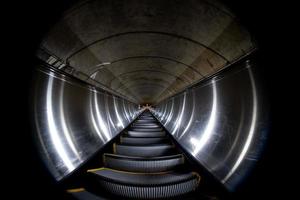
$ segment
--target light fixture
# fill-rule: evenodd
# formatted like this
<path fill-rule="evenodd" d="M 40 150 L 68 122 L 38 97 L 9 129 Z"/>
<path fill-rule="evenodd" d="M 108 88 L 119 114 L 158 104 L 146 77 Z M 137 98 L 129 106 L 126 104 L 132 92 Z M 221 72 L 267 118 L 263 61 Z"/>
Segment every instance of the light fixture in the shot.
<path fill-rule="evenodd" d="M 95 66 L 96 68 L 97 66 L 97 69 L 89 75 L 87 79 L 85 80 L 89 80 L 90 78 L 95 79 L 96 76 L 99 71 L 99 70 L 103 68 L 103 66 L 111 64 L 110 62 L 103 62 L 105 63 L 101 63 Z"/>

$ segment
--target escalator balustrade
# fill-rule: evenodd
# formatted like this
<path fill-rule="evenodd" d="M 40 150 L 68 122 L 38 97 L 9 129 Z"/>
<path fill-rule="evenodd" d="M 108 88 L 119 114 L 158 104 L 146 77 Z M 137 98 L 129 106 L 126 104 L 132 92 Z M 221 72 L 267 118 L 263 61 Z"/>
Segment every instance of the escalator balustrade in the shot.
<path fill-rule="evenodd" d="M 90 169 L 86 172 L 91 184 L 100 191 L 104 191 L 114 196 L 119 199 L 157 199 L 179 197 L 194 191 L 198 187 L 200 180 L 200 175 L 193 171 L 189 170 L 188 164 L 184 155 L 179 152 L 174 145 L 171 140 L 162 127 L 152 115 L 151 113 L 146 111 L 140 115 L 136 121 L 131 125 L 129 129 L 121 134 L 119 140 L 113 144 L 113 152 L 108 152 L 103 154 L 103 164 L 102 168 Z"/>

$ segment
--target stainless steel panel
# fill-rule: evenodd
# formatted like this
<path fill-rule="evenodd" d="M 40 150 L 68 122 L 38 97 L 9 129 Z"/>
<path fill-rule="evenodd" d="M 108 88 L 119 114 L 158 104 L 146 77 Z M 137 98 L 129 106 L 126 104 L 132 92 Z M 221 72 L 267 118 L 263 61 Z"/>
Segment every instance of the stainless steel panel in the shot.
<path fill-rule="evenodd" d="M 100 148 L 102 147 L 129 124 L 141 112 L 137 105 L 113 95 L 99 90 L 96 88 L 83 83 L 73 78 L 58 73 L 54 70 L 39 68 L 35 72 L 35 80 L 33 86 L 33 94 L 32 98 L 33 108 L 33 117 L 35 121 L 35 135 L 37 146 L 42 158 L 49 170 L 57 180 L 60 180 L 74 170 Z"/>
<path fill-rule="evenodd" d="M 152 110 L 154 114 L 181 145 L 186 150 L 200 163 L 205 167 L 219 180 L 229 189 L 234 189 L 237 184 L 245 177 L 258 159 L 266 137 L 268 124 L 268 114 L 269 110 L 266 98 L 261 91 L 262 85 L 255 74 L 255 67 L 248 62 L 239 65 L 239 70 L 235 70 L 231 72 L 221 73 L 207 82 L 197 86 L 164 101 L 155 106 Z"/>

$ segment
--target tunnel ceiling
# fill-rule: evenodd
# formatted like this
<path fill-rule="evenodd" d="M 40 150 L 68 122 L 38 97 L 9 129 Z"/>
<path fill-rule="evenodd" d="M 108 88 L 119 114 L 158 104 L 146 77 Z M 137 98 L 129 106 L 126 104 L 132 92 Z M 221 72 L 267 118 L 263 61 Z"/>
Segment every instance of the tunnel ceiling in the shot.
<path fill-rule="evenodd" d="M 182 1 L 170 0 L 129 0 L 125 1 L 115 0 L 92 0 L 79 2 L 64 13 L 63 18 L 50 30 L 41 43 L 40 50 L 52 57 L 42 57 L 48 63 L 55 58 L 61 63 L 66 63 L 74 69 L 78 77 L 84 80 L 91 76 L 89 80 L 94 79 L 103 85 L 139 103 L 155 103 L 175 94 L 190 85 L 202 79 L 215 73 L 243 55 L 255 48 L 250 35 L 239 23 L 233 14 L 224 6 L 216 1 L 186 0 Z"/>

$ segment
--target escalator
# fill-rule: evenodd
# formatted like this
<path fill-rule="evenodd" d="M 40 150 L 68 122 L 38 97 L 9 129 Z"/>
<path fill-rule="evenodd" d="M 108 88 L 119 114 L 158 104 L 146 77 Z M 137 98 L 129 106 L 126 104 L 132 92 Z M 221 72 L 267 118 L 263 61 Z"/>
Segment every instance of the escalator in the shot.
<path fill-rule="evenodd" d="M 201 177 L 197 172 L 191 170 L 190 164 L 186 160 L 185 156 L 177 150 L 169 137 L 162 127 L 152 115 L 149 111 L 144 111 L 130 127 L 127 131 L 124 131 L 113 145 L 112 152 L 107 152 L 103 154 L 103 166 L 98 166 L 101 168 L 91 169 L 87 170 L 86 176 L 87 178 L 85 189 L 73 189 L 67 190 L 72 194 L 83 199 L 91 199 L 91 195 L 95 195 L 94 199 L 99 199 L 98 195 L 102 197 L 104 192 L 110 194 L 112 199 L 156 199 L 181 197 L 186 197 L 196 190 L 200 183 Z"/>

